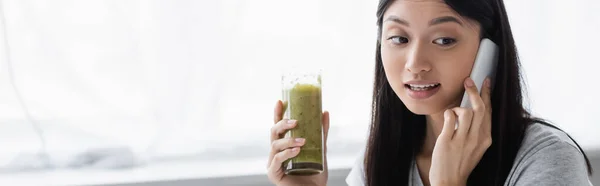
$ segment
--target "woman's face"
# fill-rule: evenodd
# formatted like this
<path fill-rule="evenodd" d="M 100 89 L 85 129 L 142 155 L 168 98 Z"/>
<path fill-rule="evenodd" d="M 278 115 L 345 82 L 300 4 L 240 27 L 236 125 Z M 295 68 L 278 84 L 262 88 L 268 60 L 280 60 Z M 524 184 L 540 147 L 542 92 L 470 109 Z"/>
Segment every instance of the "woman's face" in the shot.
<path fill-rule="evenodd" d="M 446 109 L 459 105 L 461 100 L 464 89 L 463 82 L 469 76 L 480 43 L 479 30 L 479 24 L 475 21 L 461 17 L 441 0 L 395 0 L 386 11 L 383 17 L 381 38 L 381 56 L 386 76 L 393 90 L 411 112 L 416 114 L 428 115 L 442 112 Z"/>

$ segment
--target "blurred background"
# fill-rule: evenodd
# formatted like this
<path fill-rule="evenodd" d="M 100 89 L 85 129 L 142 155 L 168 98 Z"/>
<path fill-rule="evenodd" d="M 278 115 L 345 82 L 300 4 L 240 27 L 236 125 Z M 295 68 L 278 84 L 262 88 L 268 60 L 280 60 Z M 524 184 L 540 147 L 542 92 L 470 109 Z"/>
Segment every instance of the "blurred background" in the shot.
<path fill-rule="evenodd" d="M 269 184 L 264 173 L 269 150 L 269 133 L 275 101 L 281 97 L 281 69 L 291 64 L 301 63 L 309 67 L 323 68 L 323 107 L 331 112 L 331 126 L 328 144 L 331 185 L 341 185 L 359 150 L 365 143 L 368 131 L 376 33 L 375 16 L 377 1 L 315 0 L 293 1 L 269 0 L 51 0 L 0 0 L 0 185 L 202 185 Z M 535 115 L 549 120 L 572 135 L 589 154 L 596 169 L 600 172 L 600 91 L 598 87 L 600 60 L 598 56 L 600 25 L 600 0 L 505 0 L 521 60 L 528 94 L 526 105 Z M 596 172 L 594 183 L 600 186 L 600 178 Z"/>

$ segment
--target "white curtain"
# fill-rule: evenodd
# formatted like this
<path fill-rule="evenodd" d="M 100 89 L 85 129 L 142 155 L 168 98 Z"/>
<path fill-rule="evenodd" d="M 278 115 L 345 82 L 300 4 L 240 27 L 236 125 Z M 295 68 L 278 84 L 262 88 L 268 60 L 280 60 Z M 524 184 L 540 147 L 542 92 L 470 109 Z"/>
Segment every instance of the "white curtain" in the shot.
<path fill-rule="evenodd" d="M 333 163 L 345 168 L 353 164 L 334 157 L 353 156 L 365 142 L 369 121 L 376 30 L 375 23 L 376 1 L 313 0 L 297 1 L 265 0 L 177 0 L 173 1 L 147 0 L 1 0 L 0 46 L 0 171 L 13 172 L 43 169 L 100 167 L 105 168 L 137 167 L 159 161 L 205 160 L 224 161 L 239 159 L 265 159 L 269 149 L 269 130 L 272 124 L 272 112 L 275 101 L 280 98 L 280 69 L 300 63 L 310 67 L 324 69 L 324 108 L 331 111 L 331 131 L 328 150 Z M 600 29 L 600 3 L 595 0 L 535 0 L 527 1 L 507 0 L 506 4 L 520 52 L 529 91 L 529 106 L 536 115 L 549 119 L 572 134 L 586 148 L 600 148 L 600 141 L 592 131 L 600 131 L 600 120 L 593 115 L 600 113 L 600 91 L 597 87 L 599 60 L 597 54 Z"/>
<path fill-rule="evenodd" d="M 337 141 L 343 145 L 363 142 L 368 121 L 375 30 L 372 2 L 354 3 L 311 1 L 292 2 L 267 0 L 253 1 L 41 1 L 4 0 L 2 4 L 4 39 L 2 57 L 0 122 L 6 135 L 0 135 L 2 146 L 0 155 L 3 165 L 13 165 L 16 157 L 22 156 L 42 158 L 47 154 L 50 161 L 33 168 L 55 167 L 82 167 L 81 161 L 92 164 L 84 155 L 117 153 L 134 161 L 112 166 L 127 166 L 159 160 L 187 157 L 214 159 L 264 157 L 269 148 L 268 133 L 272 123 L 273 105 L 280 95 L 280 69 L 292 63 L 303 63 L 310 67 L 324 68 L 324 107 L 332 111 L 332 134 L 339 136 Z M 40 127 L 46 150 L 38 138 L 35 128 Z M 336 8 L 340 3 L 344 8 Z"/>

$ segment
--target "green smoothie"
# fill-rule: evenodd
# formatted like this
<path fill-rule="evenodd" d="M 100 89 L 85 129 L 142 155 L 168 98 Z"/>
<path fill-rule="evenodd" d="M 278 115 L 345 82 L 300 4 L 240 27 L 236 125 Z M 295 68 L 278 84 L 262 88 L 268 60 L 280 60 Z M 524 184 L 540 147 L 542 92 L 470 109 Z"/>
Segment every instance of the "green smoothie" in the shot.
<path fill-rule="evenodd" d="M 323 144 L 322 125 L 322 109 L 321 88 L 319 85 L 307 84 L 296 84 L 290 89 L 283 90 L 285 116 L 290 119 L 297 120 L 297 124 L 295 128 L 287 132 L 286 136 L 293 138 L 306 138 L 305 145 L 301 147 L 300 153 L 295 157 L 289 160 L 284 163 L 286 174 L 304 175 L 317 174 L 323 171 L 323 153 L 322 148 Z"/>

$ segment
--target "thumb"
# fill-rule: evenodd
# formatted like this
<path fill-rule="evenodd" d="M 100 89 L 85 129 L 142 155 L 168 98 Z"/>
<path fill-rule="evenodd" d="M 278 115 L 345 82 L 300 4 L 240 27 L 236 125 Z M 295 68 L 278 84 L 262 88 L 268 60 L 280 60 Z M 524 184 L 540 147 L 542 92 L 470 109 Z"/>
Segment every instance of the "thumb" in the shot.
<path fill-rule="evenodd" d="M 326 144 L 328 136 L 329 126 L 330 117 L 329 119 L 329 113 L 328 111 L 324 111 L 322 117 L 323 130 L 324 140 L 324 144 Z"/>
<path fill-rule="evenodd" d="M 328 169 L 328 165 L 326 156 L 327 152 L 327 142 L 330 120 L 328 111 L 324 111 L 322 116 L 323 132 L 324 137 L 323 146 L 323 153 L 325 154 L 324 163 L 324 170 L 327 171 Z"/>

